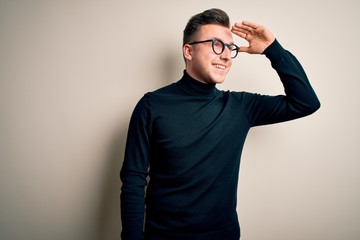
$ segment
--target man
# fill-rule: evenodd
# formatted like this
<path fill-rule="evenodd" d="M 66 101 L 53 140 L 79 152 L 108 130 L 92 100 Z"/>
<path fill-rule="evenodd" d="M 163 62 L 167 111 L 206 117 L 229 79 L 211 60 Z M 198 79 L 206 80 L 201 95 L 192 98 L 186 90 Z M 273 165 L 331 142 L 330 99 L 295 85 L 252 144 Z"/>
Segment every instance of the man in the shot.
<path fill-rule="evenodd" d="M 250 22 L 237 23 L 230 29 L 229 19 L 226 13 L 218 9 L 211 9 L 191 17 L 184 31 L 183 54 L 186 65 L 183 77 L 178 81 L 153 92 L 145 94 L 135 108 L 130 121 L 124 161 L 120 175 L 123 183 L 121 196 L 122 232 L 122 239 L 175 240 L 239 240 L 240 230 L 236 211 L 238 174 L 241 154 L 246 135 L 251 127 L 296 119 L 313 113 L 319 108 L 320 104 L 300 64 L 292 54 L 284 50 L 269 30 L 263 26 Z M 264 54 L 277 72 L 284 86 L 286 95 L 268 96 L 243 92 L 219 91 L 215 85 L 223 82 L 238 52 L 245 52 L 253 54 Z M 249 47 L 238 47 L 234 44 L 232 33 L 248 41 Z M 146 216 L 144 222 L 144 209 L 146 205 Z M 147 185 L 146 195 L 144 190 Z"/>

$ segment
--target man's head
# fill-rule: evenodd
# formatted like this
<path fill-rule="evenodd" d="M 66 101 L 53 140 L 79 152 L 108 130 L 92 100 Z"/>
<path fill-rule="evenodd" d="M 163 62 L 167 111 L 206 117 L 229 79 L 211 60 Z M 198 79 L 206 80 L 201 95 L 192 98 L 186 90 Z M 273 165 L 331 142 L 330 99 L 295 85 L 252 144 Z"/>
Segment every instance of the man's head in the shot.
<path fill-rule="evenodd" d="M 183 44 L 183 53 L 186 65 L 187 72 L 194 78 L 205 83 L 222 83 L 232 64 L 232 54 L 230 49 L 234 49 L 233 53 L 237 52 L 236 46 L 232 45 L 233 41 L 232 34 L 230 30 L 230 23 L 228 15 L 223 11 L 219 9 L 210 9 L 196 15 L 191 18 L 184 29 Z M 225 43 L 222 49 L 223 51 L 217 51 L 217 45 Z"/>
<path fill-rule="evenodd" d="M 230 22 L 228 14 L 222 10 L 218 9 L 210 9 L 200 13 L 199 13 L 190 18 L 184 30 L 183 35 L 183 45 L 184 45 L 191 42 L 195 40 L 194 38 L 196 33 L 199 31 L 201 26 L 208 24 L 214 24 L 229 28 L 230 28 Z"/>

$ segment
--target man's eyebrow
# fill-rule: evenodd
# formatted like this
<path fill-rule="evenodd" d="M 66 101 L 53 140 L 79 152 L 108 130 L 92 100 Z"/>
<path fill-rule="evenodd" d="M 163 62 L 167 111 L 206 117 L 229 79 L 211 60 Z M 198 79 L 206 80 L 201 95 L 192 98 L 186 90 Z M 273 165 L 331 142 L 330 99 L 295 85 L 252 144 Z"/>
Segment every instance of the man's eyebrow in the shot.
<path fill-rule="evenodd" d="M 220 42 L 222 42 L 226 44 L 236 44 L 234 42 L 228 43 L 224 42 L 222 39 L 215 37 L 211 39 L 222 41 Z"/>

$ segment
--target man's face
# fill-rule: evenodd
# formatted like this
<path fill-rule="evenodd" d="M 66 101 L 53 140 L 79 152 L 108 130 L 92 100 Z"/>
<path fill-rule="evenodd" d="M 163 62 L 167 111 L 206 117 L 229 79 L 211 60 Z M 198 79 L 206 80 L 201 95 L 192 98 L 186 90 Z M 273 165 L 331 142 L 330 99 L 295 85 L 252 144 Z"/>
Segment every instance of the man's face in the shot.
<path fill-rule="evenodd" d="M 222 83 L 224 80 L 226 75 L 230 69 L 232 62 L 230 50 L 226 47 L 224 51 L 220 55 L 214 54 L 212 47 L 212 42 L 206 42 L 192 45 L 186 44 L 184 47 L 184 55 L 187 60 L 186 70 L 190 76 L 201 82 L 206 83 Z M 209 24 L 207 25 L 203 25 L 195 36 L 194 41 L 200 41 L 212 39 L 219 39 L 225 43 L 229 44 L 233 43 L 233 38 L 230 29 L 219 25 L 213 24 Z"/>

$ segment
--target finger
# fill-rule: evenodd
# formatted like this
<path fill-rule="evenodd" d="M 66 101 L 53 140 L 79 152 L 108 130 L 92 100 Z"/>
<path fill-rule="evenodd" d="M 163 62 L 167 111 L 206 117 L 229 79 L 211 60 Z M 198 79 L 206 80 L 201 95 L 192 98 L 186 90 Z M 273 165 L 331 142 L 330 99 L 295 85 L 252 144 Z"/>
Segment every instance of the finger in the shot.
<path fill-rule="evenodd" d="M 260 24 L 254 22 L 248 21 L 244 21 L 243 20 L 242 25 L 250 29 L 255 29 L 261 26 Z"/>
<path fill-rule="evenodd" d="M 241 29 L 236 29 L 234 28 L 230 31 L 235 34 L 242 38 L 245 38 L 247 35 L 248 33 L 249 32 Z"/>
<path fill-rule="evenodd" d="M 244 52 L 249 53 L 250 52 L 250 48 L 245 46 L 240 46 L 239 48 L 239 52 Z"/>
<path fill-rule="evenodd" d="M 235 33 L 236 35 L 243 39 L 246 39 L 247 35 L 247 34 L 239 32 L 240 33 Z"/>
<path fill-rule="evenodd" d="M 239 32 L 233 32 L 234 34 L 241 38 L 247 40 L 245 39 L 249 36 L 247 34 Z"/>
<path fill-rule="evenodd" d="M 245 39 L 250 32 L 249 31 L 242 28 L 240 28 L 233 26 L 231 30 L 232 33 L 238 35 L 240 37 Z"/>
<path fill-rule="evenodd" d="M 250 32 L 249 31 L 248 29 L 241 27 L 239 27 L 233 26 L 232 29 L 234 31 L 246 33 Z"/>
<path fill-rule="evenodd" d="M 258 28 L 258 24 L 248 21 L 243 21 L 241 22 L 235 23 L 234 26 L 235 28 L 242 29 L 248 31 L 253 31 L 257 26 Z"/>

